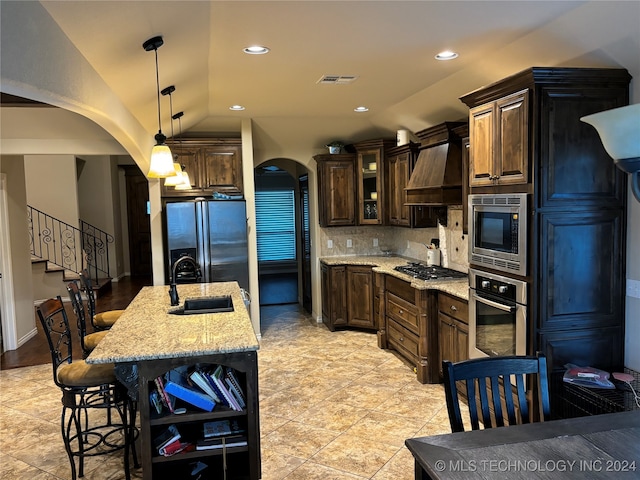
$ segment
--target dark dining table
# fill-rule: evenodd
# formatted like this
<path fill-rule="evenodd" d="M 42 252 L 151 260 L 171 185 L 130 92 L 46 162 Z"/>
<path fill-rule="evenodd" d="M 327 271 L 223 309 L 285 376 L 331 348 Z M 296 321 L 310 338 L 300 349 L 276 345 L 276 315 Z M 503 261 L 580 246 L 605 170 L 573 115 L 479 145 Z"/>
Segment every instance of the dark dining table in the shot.
<path fill-rule="evenodd" d="M 415 458 L 415 480 L 436 479 L 560 479 L 633 479 L 640 479 L 640 410 L 582 417 L 527 424 L 408 439 L 404 442 Z"/>

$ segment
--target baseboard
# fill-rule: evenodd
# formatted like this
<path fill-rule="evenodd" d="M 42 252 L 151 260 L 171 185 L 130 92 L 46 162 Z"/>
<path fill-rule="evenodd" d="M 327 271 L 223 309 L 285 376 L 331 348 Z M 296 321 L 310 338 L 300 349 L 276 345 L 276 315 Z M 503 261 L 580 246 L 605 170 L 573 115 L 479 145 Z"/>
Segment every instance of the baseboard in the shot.
<path fill-rule="evenodd" d="M 33 338 L 37 335 L 37 328 L 35 328 L 32 330 L 24 336 L 18 339 L 18 341 L 17 348 L 18 348 L 23 345 L 28 341 Z"/>

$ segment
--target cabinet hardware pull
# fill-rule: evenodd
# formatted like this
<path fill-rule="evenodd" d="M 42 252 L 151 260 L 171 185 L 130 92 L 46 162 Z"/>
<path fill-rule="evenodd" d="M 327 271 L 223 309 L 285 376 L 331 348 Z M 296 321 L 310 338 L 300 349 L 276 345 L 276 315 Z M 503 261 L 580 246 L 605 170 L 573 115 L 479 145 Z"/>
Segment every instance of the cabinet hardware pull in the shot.
<path fill-rule="evenodd" d="M 402 342 L 404 342 L 404 337 L 400 337 L 399 340 Z"/>
<path fill-rule="evenodd" d="M 399 312 L 399 314 L 403 315 L 402 314 L 404 313 L 403 310 L 400 309 Z"/>
<path fill-rule="evenodd" d="M 457 307 L 455 305 L 451 305 L 450 308 L 452 311 L 457 311 Z"/>

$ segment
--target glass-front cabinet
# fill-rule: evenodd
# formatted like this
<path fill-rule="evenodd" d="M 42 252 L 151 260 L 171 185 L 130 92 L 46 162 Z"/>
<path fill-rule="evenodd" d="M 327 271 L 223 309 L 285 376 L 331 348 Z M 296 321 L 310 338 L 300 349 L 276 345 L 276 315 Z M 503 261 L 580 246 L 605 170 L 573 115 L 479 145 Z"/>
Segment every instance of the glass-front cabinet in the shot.
<path fill-rule="evenodd" d="M 354 145 L 357 151 L 358 201 L 357 211 L 358 221 L 359 225 L 376 224 L 384 224 L 384 201 L 385 197 L 383 157 L 384 158 L 384 149 L 393 146 L 393 140 L 374 140 L 372 141 L 362 142 Z"/>

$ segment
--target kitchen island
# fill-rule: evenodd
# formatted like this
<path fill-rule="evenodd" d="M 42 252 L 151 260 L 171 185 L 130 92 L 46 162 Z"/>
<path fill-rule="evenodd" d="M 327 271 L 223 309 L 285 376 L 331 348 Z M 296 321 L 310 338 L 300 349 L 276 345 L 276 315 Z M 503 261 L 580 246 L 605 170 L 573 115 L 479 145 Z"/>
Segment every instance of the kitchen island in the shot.
<path fill-rule="evenodd" d="M 137 387 L 132 395 L 137 395 L 140 417 L 141 455 L 144 479 L 175 478 L 188 478 L 193 464 L 197 461 L 207 464 L 207 476 L 223 478 L 223 469 L 227 469 L 231 478 L 260 479 L 260 464 L 257 355 L 259 344 L 254 331 L 237 282 L 222 282 L 217 283 L 177 285 L 180 299 L 230 296 L 233 311 L 217 313 L 175 314 L 181 307 L 171 307 L 167 286 L 144 287 L 134 299 L 108 333 L 86 360 L 90 364 L 114 363 L 118 366 L 129 366 L 137 375 Z M 156 379 L 171 371 L 197 365 L 205 369 L 219 365 L 234 369 L 238 376 L 246 398 L 246 408 L 238 411 L 218 405 L 210 412 L 176 402 L 176 406 L 186 407 L 187 412 L 179 415 L 167 410 L 160 414 L 151 406 L 149 399 L 156 387 Z M 184 452 L 168 457 L 160 455 L 152 440 L 163 433 L 171 425 L 176 425 L 184 440 L 194 442 L 202 436 L 202 426 L 206 421 L 236 419 L 246 430 L 247 446 Z"/>

